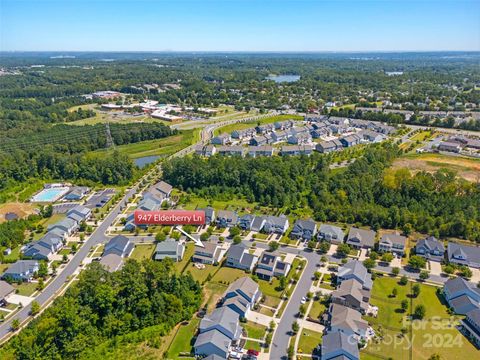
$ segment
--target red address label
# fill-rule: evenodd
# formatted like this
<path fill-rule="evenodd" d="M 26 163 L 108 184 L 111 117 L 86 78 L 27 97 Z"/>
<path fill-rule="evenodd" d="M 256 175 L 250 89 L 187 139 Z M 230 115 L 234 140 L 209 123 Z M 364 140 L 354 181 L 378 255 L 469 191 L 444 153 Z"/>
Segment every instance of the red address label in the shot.
<path fill-rule="evenodd" d="M 204 211 L 169 210 L 149 211 L 136 210 L 134 213 L 134 221 L 136 225 L 205 225 L 205 215 Z"/>

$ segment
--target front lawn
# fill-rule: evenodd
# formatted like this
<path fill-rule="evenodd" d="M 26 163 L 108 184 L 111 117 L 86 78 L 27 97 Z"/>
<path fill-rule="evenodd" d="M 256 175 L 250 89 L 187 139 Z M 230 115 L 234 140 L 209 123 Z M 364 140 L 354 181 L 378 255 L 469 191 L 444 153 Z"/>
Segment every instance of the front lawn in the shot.
<path fill-rule="evenodd" d="M 36 291 L 37 283 L 29 282 L 25 282 L 18 285 L 14 285 L 17 290 L 16 294 L 26 296 L 30 296 Z"/>
<path fill-rule="evenodd" d="M 212 282 L 216 282 L 223 283 L 228 285 L 238 279 L 242 277 L 248 276 L 248 274 L 243 270 L 234 268 L 226 267 L 222 267 L 214 276 L 212 279 Z"/>
<path fill-rule="evenodd" d="M 312 354 L 316 347 L 321 344 L 322 334 L 308 329 L 303 329 L 301 332 L 297 352 L 299 353 L 308 354 Z"/>
<path fill-rule="evenodd" d="M 312 305 L 310 311 L 308 315 L 309 317 L 315 320 L 319 320 L 320 316 L 323 314 L 326 309 L 326 306 L 319 300 L 315 300 Z"/>
<path fill-rule="evenodd" d="M 262 340 L 264 337 L 267 329 L 268 328 L 264 326 L 253 322 L 248 322 L 244 324 L 242 324 L 242 326 L 247 333 L 247 337 Z"/>
<path fill-rule="evenodd" d="M 248 340 L 247 340 L 244 346 L 245 349 L 250 350 L 250 349 L 255 350 L 260 352 L 261 350 L 261 343 L 259 342 Z"/>

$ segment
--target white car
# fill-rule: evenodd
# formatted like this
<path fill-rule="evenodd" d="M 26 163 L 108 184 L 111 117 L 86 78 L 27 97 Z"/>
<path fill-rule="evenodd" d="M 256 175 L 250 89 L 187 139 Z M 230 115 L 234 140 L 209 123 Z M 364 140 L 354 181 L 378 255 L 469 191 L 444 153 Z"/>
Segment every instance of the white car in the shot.
<path fill-rule="evenodd" d="M 305 304 L 306 302 L 306 297 L 302 297 L 301 302 L 301 304 Z"/>

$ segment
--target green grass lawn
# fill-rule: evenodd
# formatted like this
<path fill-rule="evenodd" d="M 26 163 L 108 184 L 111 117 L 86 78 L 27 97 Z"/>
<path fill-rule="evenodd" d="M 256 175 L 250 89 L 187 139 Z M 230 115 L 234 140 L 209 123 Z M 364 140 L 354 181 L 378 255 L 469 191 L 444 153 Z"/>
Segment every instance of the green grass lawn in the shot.
<path fill-rule="evenodd" d="M 137 244 L 134 249 L 130 257 L 131 258 L 136 260 L 141 261 L 145 259 L 151 259 L 153 255 L 153 253 L 155 249 L 155 244 Z"/>
<path fill-rule="evenodd" d="M 218 282 L 223 283 L 228 285 L 229 284 L 242 277 L 249 276 L 243 271 L 244 270 L 227 267 L 223 267 L 219 269 L 219 271 L 212 277 L 212 282 Z"/>
<path fill-rule="evenodd" d="M 244 324 L 242 324 L 242 326 L 247 333 L 247 337 L 261 340 L 264 338 L 267 328 L 267 327 L 252 322 L 248 322 Z"/>
<path fill-rule="evenodd" d="M 175 263 L 174 267 L 177 273 L 181 273 L 187 264 L 194 253 L 194 244 L 190 242 L 186 244 L 186 246 L 183 259 L 179 262 Z"/>
<path fill-rule="evenodd" d="M 306 329 L 302 329 L 299 340 L 297 352 L 305 354 L 312 354 L 315 348 L 321 343 L 322 335 L 321 333 Z"/>
<path fill-rule="evenodd" d="M 437 287 L 424 284 L 420 284 L 420 294 L 417 298 L 411 299 L 407 296 L 411 291 L 411 285 L 410 281 L 405 287 L 397 284 L 398 279 L 383 276 L 376 279 L 373 286 L 371 303 L 379 307 L 378 318 L 366 318 L 373 326 L 377 333 L 383 340 L 372 342 L 362 353 L 362 358 L 373 359 L 384 358 L 385 354 L 395 360 L 412 358 L 417 359 L 427 359 L 435 353 L 439 354 L 441 359 L 456 359 L 460 350 L 464 359 L 478 357 L 478 352 L 474 346 L 464 338 L 455 326 L 458 322 L 458 317 L 451 318 L 441 297 L 437 295 Z M 426 309 L 426 315 L 423 321 L 415 321 L 412 328 L 407 320 L 413 308 L 422 303 Z M 400 301 L 405 298 L 412 301 L 413 306 L 409 306 L 408 312 L 403 313 L 398 310 Z M 400 330 L 404 325 L 410 331 L 403 337 Z M 394 298 L 389 296 L 395 286 L 399 294 Z M 408 346 L 409 342 L 414 342 L 411 351 Z"/>
<path fill-rule="evenodd" d="M 17 294 L 20 295 L 26 296 L 30 296 L 36 291 L 37 283 L 27 282 L 16 285 L 15 285 L 15 286 L 18 291 Z"/>
<path fill-rule="evenodd" d="M 194 317 L 187 325 L 182 325 L 178 330 L 174 338 L 169 347 L 168 354 L 169 354 L 168 358 L 172 358 L 177 359 L 180 353 L 190 353 L 192 350 L 193 342 L 193 338 L 195 334 L 200 321 L 198 318 Z"/>
<path fill-rule="evenodd" d="M 280 285 L 280 282 L 278 278 L 272 278 L 274 279 L 270 282 L 269 282 L 265 280 L 258 280 L 258 283 L 261 291 L 264 295 L 269 296 L 280 298 L 283 291 L 279 291 L 275 289 Z"/>
<path fill-rule="evenodd" d="M 253 349 L 251 350 L 261 351 L 261 343 L 259 342 L 248 340 L 247 340 L 244 346 L 244 348 L 248 350 Z"/>
<path fill-rule="evenodd" d="M 207 311 L 210 312 L 214 309 L 218 301 L 222 296 L 227 289 L 227 285 L 216 283 L 208 282 L 202 287 L 204 303 L 207 307 Z"/>
<path fill-rule="evenodd" d="M 18 247 L 13 248 L 10 254 L 8 255 L 4 255 L 3 257 L 5 261 L 14 261 L 18 260 L 20 256 L 20 252 L 21 246 L 16 246 Z M 3 253 L 4 248 L 1 248 L 0 251 Z"/>
<path fill-rule="evenodd" d="M 318 320 L 320 317 L 324 312 L 326 308 L 325 304 L 324 304 L 319 300 L 315 300 L 312 305 L 312 306 L 308 315 L 313 319 Z"/>
<path fill-rule="evenodd" d="M 190 263 L 186 268 L 184 272 L 184 273 L 189 272 L 190 272 L 193 278 L 201 283 L 203 283 L 207 278 L 210 273 L 213 276 L 215 272 L 219 269 L 219 266 L 209 265 L 203 265 L 206 266 L 202 269 L 198 269 L 194 264 L 195 263 Z"/>
<path fill-rule="evenodd" d="M 63 249 L 61 249 L 58 253 L 58 254 L 63 256 L 64 255 L 69 255 L 71 253 L 71 249 L 65 248 Z"/>

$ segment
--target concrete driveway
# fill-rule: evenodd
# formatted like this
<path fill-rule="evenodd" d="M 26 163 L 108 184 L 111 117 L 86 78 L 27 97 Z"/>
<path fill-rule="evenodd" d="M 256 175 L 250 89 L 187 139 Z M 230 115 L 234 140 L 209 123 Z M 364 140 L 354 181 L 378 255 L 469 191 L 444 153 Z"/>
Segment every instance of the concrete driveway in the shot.
<path fill-rule="evenodd" d="M 440 276 L 442 272 L 441 263 L 434 261 L 429 261 L 430 274 L 435 275 L 436 275 Z"/>
<path fill-rule="evenodd" d="M 7 302 L 12 303 L 17 305 L 22 304 L 22 306 L 26 306 L 30 304 L 34 299 L 34 297 L 24 296 L 16 294 L 13 294 L 8 297 Z"/>

